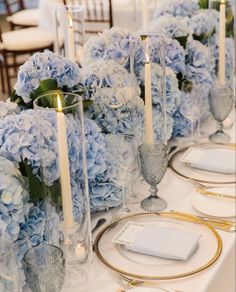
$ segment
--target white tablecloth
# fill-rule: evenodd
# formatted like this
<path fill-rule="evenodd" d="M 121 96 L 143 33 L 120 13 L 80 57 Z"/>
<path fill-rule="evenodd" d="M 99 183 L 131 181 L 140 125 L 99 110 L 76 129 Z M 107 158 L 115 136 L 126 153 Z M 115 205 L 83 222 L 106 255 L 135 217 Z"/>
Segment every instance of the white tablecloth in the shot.
<path fill-rule="evenodd" d="M 169 288 L 171 288 L 185 292 L 235 292 L 235 233 L 230 233 L 218 230 L 219 233 L 223 241 L 223 251 L 218 261 L 207 270 L 193 276 L 177 280 L 167 281 L 160 281 L 158 282 Z M 163 198 L 165 198 L 168 203 L 168 210 L 175 210 L 192 213 L 193 214 L 198 214 L 191 205 L 191 192 L 195 189 L 194 185 L 178 176 L 170 169 L 168 169 L 160 185 L 159 190 Z M 84 289 L 79 288 L 74 291 L 93 292 L 114 292 L 120 287 L 118 282 L 113 278 L 110 271 L 100 263 L 95 254 L 94 253 L 93 269 L 94 277 L 89 286 Z M 211 134 L 215 128 L 215 122 L 207 120 L 208 124 L 205 128 Z M 231 134 L 232 141 L 235 141 L 235 125 L 229 130 L 226 131 Z M 110 221 L 111 215 L 109 212 L 104 214 Z M 147 194 L 147 186 L 143 185 L 144 194 Z M 103 216 L 103 214 L 97 214 L 98 217 Z M 69 292 L 66 288 L 62 292 Z"/>

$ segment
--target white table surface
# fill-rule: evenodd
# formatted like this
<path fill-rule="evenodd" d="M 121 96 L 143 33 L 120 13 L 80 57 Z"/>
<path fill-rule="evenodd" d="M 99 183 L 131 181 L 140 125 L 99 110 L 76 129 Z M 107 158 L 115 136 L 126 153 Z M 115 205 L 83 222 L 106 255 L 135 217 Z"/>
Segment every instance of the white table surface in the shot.
<path fill-rule="evenodd" d="M 219 233 L 223 241 L 223 250 L 221 255 L 217 262 L 207 270 L 193 276 L 181 279 L 168 281 L 160 281 L 158 282 L 166 287 L 187 292 L 235 292 L 235 233 L 230 233 L 218 230 Z M 193 214 L 199 214 L 191 205 L 191 194 L 195 187 L 193 184 L 176 175 L 171 169 L 168 169 L 160 185 L 159 191 L 162 197 L 165 198 L 168 203 L 168 210 L 175 210 L 192 213 Z M 119 283 L 111 276 L 111 271 L 99 262 L 94 252 L 93 264 L 92 265 L 94 276 L 89 286 L 83 289 L 77 288 L 79 289 L 73 290 L 63 289 L 63 292 L 78 291 L 85 292 L 114 292 L 120 288 Z M 208 133 L 212 133 L 215 128 L 215 123 L 209 118 L 202 129 L 208 130 Z M 93 220 L 93 224 L 100 217 L 107 217 L 108 223 L 111 219 L 112 211 L 105 213 L 97 213 Z M 232 128 L 225 131 L 231 134 L 232 141 L 235 141 L 235 123 Z M 143 184 L 142 188 L 144 195 L 147 194 L 147 185 Z"/>

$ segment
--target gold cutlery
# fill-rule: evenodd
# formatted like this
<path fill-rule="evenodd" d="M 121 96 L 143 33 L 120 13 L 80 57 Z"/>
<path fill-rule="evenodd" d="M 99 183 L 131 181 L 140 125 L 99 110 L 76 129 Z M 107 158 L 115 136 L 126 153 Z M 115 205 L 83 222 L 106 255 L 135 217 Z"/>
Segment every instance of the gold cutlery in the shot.
<path fill-rule="evenodd" d="M 194 217 L 196 221 L 194 222 L 198 223 L 197 219 L 200 219 L 215 228 L 218 229 L 228 232 L 235 232 L 236 230 L 236 223 L 233 221 L 228 221 L 215 218 L 210 218 L 205 216 L 201 216 L 190 214 L 180 212 L 172 210 L 171 211 L 171 212 L 175 212 L 177 215 L 178 213 L 181 218 L 182 216 L 180 215 L 184 214 L 189 215 L 193 220 L 191 221 L 194 221 Z M 184 221 L 184 218 L 183 219 Z"/>
<path fill-rule="evenodd" d="M 117 279 L 118 279 L 124 289 L 131 289 L 137 286 L 146 286 L 159 288 L 160 290 L 168 292 L 181 292 L 181 291 L 168 288 L 164 287 L 164 286 L 159 284 L 159 283 L 153 281 L 139 280 L 127 277 L 125 275 L 118 273 L 113 273 L 112 275 Z"/>
<path fill-rule="evenodd" d="M 216 197 L 222 199 L 236 200 L 236 197 L 232 195 L 229 195 L 224 193 L 212 191 L 207 190 L 209 189 L 203 188 L 197 188 L 196 191 L 203 195 Z"/>

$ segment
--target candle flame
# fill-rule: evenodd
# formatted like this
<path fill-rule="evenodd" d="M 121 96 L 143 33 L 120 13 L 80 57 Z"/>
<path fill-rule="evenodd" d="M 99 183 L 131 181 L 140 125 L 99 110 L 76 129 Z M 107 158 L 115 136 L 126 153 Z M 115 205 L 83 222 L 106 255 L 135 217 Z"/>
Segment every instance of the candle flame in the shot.
<path fill-rule="evenodd" d="M 221 2 L 221 4 L 225 4 L 225 0 L 221 0 L 220 4 Z"/>
<path fill-rule="evenodd" d="M 59 95 L 57 95 L 57 101 L 58 111 L 61 112 L 62 112 L 62 105 L 61 100 Z"/>
<path fill-rule="evenodd" d="M 68 12 L 68 16 L 69 24 L 70 28 L 73 28 L 73 23 L 72 16 L 71 12 Z"/>

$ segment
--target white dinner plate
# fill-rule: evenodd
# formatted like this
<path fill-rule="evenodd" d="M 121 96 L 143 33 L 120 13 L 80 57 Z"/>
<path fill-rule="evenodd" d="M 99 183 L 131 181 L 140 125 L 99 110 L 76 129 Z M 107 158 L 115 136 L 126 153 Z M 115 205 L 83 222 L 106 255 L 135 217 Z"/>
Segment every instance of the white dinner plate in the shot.
<path fill-rule="evenodd" d="M 182 161 L 183 154 L 190 148 L 196 148 L 202 149 L 206 151 L 211 151 L 211 149 L 227 150 L 234 151 L 229 144 L 219 144 L 209 143 L 199 143 L 201 144 L 196 144 L 189 146 L 184 147 L 179 149 L 174 152 L 170 158 L 169 162 L 169 166 L 174 172 L 182 177 L 189 179 L 192 179 L 201 183 L 215 185 L 215 186 L 220 185 L 227 185 L 232 184 L 236 182 L 235 177 L 235 173 L 225 174 L 197 168 L 194 167 L 189 163 Z M 221 163 L 221 159 L 219 159 L 219 163 Z"/>
<path fill-rule="evenodd" d="M 151 280 L 167 280 L 180 278 L 192 275 L 204 270 L 214 263 L 215 260 L 219 257 L 221 250 L 221 240 L 217 232 L 211 227 L 202 222 L 196 222 L 196 218 L 186 214 L 172 211 L 173 212 L 149 213 L 143 212 L 145 213 L 132 214 L 125 217 L 121 218 L 116 222 L 110 224 L 104 227 L 97 236 L 94 243 L 94 250 L 98 258 L 107 268 L 133 278 Z M 169 259 L 137 253 L 127 250 L 122 244 L 114 243 L 113 239 L 128 222 L 141 223 L 148 223 L 152 222 L 161 227 L 172 228 L 179 231 L 192 232 L 200 236 L 197 250 L 191 257 L 184 261 Z"/>
<path fill-rule="evenodd" d="M 196 191 L 195 191 L 193 195 L 192 202 L 193 207 L 200 212 L 207 215 L 217 217 L 234 217 L 236 212 L 235 200 L 214 197 L 212 196 L 202 195 Z M 235 188 L 230 188 L 217 187 L 213 188 L 209 188 L 208 190 L 214 192 L 223 193 L 236 196 L 235 195 Z"/>

